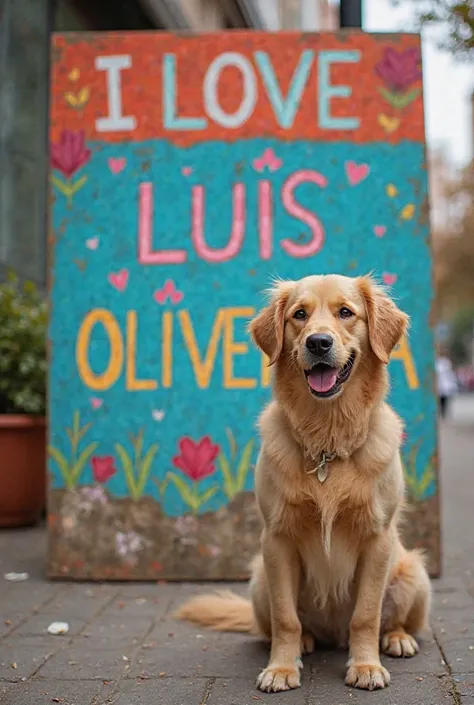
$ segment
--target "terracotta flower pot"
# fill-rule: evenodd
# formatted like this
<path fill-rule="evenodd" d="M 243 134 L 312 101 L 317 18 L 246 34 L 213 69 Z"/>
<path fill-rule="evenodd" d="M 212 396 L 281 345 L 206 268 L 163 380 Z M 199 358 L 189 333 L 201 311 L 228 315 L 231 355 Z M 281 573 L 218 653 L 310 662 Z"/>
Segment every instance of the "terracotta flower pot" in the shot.
<path fill-rule="evenodd" d="M 21 415 L 0 415 L 0 527 L 15 527 L 32 525 L 38 521 L 46 504 L 46 426 L 44 418 Z"/>

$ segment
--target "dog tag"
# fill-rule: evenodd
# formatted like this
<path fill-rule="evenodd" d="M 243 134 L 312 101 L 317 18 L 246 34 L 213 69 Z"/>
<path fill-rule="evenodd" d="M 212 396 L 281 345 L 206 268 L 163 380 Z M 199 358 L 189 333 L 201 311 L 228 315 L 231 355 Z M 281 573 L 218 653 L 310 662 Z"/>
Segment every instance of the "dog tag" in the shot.
<path fill-rule="evenodd" d="M 327 462 L 324 462 L 319 465 L 317 469 L 317 477 L 320 482 L 320 483 L 324 483 L 326 481 L 328 474 L 328 466 Z"/>

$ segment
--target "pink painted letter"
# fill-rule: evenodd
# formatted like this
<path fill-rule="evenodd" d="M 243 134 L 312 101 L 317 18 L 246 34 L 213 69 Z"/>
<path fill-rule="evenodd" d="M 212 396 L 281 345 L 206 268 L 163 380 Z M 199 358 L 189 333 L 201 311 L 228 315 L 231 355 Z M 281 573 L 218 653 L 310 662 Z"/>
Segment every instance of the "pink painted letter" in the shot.
<path fill-rule="evenodd" d="M 272 190 L 271 182 L 267 180 L 259 181 L 258 190 L 259 218 L 260 255 L 263 260 L 271 259 L 273 246 L 273 213 Z"/>
<path fill-rule="evenodd" d="M 220 249 L 209 247 L 206 243 L 204 237 L 204 187 L 200 185 L 194 186 L 192 190 L 192 233 L 191 235 L 194 246 L 198 254 L 203 260 L 214 263 L 227 261 L 235 257 L 242 247 L 245 231 L 245 188 L 243 184 L 238 183 L 233 186 L 233 215 L 232 230 L 230 238 L 226 246 Z"/>
<path fill-rule="evenodd" d="M 293 174 L 284 184 L 282 190 L 282 198 L 284 206 L 288 213 L 308 225 L 312 232 L 312 239 L 307 243 L 303 245 L 299 245 L 287 238 L 281 241 L 281 245 L 286 252 L 291 256 L 297 258 L 304 258 L 312 256 L 321 250 L 324 242 L 324 230 L 318 218 L 312 213 L 297 203 L 294 197 L 294 191 L 298 185 L 309 182 L 317 185 L 323 189 L 327 184 L 327 180 L 324 176 L 317 172 L 312 170 L 301 170 Z"/>
<path fill-rule="evenodd" d="M 140 264 L 181 264 L 186 262 L 187 256 L 185 250 L 171 250 L 165 251 L 161 250 L 153 251 L 152 235 L 153 217 L 153 187 L 151 182 L 140 183 L 139 196 L 138 248 L 138 260 Z"/>

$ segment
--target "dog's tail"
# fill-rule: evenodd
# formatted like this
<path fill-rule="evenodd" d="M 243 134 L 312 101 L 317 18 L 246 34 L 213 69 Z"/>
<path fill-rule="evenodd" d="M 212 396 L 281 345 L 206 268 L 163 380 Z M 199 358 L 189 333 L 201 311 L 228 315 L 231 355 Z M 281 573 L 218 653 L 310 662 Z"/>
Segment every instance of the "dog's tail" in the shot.
<path fill-rule="evenodd" d="M 191 622 L 196 625 L 217 631 L 250 633 L 257 634 L 257 630 L 253 608 L 251 601 L 230 591 L 220 591 L 213 594 L 196 596 L 185 603 L 175 612 L 174 616 L 179 619 Z"/>

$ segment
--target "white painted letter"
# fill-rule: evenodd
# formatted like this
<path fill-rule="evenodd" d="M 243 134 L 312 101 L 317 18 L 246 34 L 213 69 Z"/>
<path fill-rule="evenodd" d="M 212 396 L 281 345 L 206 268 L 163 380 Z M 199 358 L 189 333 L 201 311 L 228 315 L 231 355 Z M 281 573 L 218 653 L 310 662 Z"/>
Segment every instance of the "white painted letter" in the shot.
<path fill-rule="evenodd" d="M 122 111 L 121 80 L 121 70 L 131 68 L 132 62 L 130 55 L 118 55 L 114 56 L 100 56 L 96 58 L 95 63 L 96 70 L 102 70 L 107 72 L 108 109 L 109 113 L 108 117 L 96 119 L 96 128 L 98 132 L 107 132 L 130 131 L 134 130 L 136 126 L 136 121 L 135 117 L 129 116 L 123 116 Z"/>
<path fill-rule="evenodd" d="M 204 100 L 208 116 L 224 127 L 234 129 L 245 123 L 253 112 L 257 98 L 257 91 L 256 80 L 252 65 L 244 56 L 235 52 L 225 52 L 216 58 L 209 66 L 204 83 Z M 236 112 L 230 114 L 223 111 L 218 101 L 218 83 L 221 71 L 228 66 L 234 66 L 241 71 L 243 78 L 243 96 L 239 107 Z"/>

